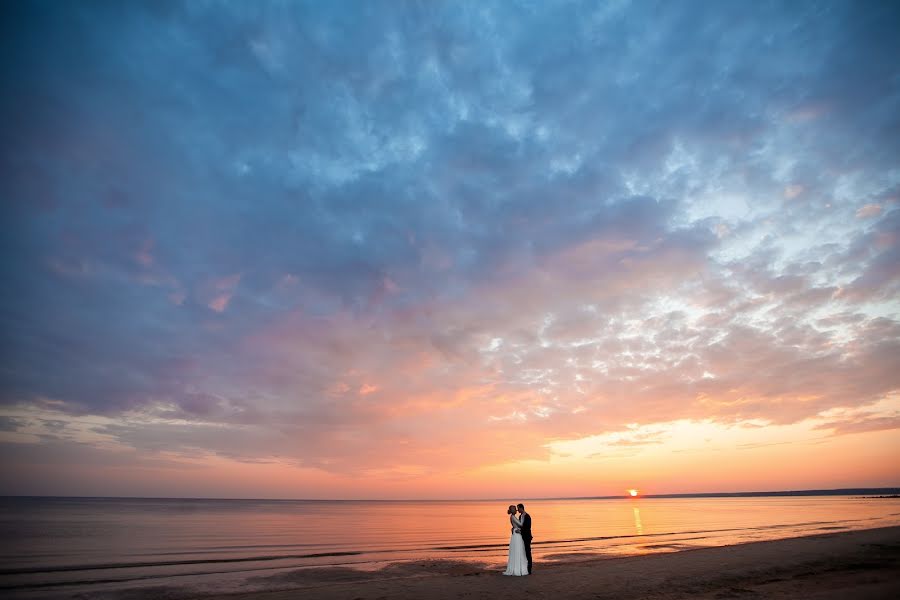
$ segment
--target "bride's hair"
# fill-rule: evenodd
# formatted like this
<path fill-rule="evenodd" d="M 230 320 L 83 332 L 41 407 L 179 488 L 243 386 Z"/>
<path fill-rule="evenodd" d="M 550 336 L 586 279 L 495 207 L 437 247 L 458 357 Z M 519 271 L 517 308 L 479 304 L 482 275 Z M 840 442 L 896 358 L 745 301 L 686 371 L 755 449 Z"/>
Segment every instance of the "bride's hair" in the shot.
<path fill-rule="evenodd" d="M 515 505 L 509 505 L 508 509 L 507 514 L 512 514 L 516 512 L 516 508 Z"/>

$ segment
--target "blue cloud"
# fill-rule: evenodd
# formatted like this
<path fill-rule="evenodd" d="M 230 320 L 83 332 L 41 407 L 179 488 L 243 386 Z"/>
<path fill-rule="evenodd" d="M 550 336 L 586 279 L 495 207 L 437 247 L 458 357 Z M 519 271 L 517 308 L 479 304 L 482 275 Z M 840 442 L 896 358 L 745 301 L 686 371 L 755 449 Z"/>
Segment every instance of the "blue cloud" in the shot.
<path fill-rule="evenodd" d="M 337 419 L 329 387 L 345 371 L 391 370 L 414 354 L 396 340 L 438 347 L 449 377 L 481 359 L 478 347 L 494 338 L 523 341 L 511 352 L 523 360 L 545 332 L 582 330 L 593 340 L 611 323 L 651 311 L 662 299 L 708 313 L 706 337 L 729 344 L 747 327 L 777 347 L 782 336 L 772 318 L 754 312 L 762 290 L 771 296 L 775 313 L 803 307 L 836 314 L 848 311 L 895 320 L 899 114 L 897 11 L 892 3 L 590 3 L 494 4 L 224 3 L 220 4 L 19 2 L 5 9 L 1 107 L 7 123 L 1 149 L 4 238 L 0 266 L 8 292 L 0 300 L 6 343 L 0 402 L 72 413 L 116 415 L 143 410 L 198 420 Z M 296 321 L 298 313 L 314 323 L 349 318 L 367 332 L 338 339 L 312 325 L 286 326 L 301 347 L 311 337 L 325 349 L 263 359 L 247 354 L 246 343 Z M 528 379 L 511 361 L 499 365 L 498 383 L 516 387 Z M 892 389 L 893 379 L 881 372 L 883 385 L 859 384 L 864 402 Z M 726 318 L 700 299 L 725 297 L 733 312 Z M 281 412 L 300 381 L 304 387 L 296 413 Z M 858 331 L 859 341 L 878 346 L 885 329 Z M 873 202 L 881 208 L 867 222 L 852 215 Z M 700 362 L 714 360 L 707 350 L 679 347 Z M 558 398 L 554 385 L 541 385 L 542 395 Z M 554 399 L 561 413 L 577 402 Z M 849 401 L 846 393 L 814 407 Z M 542 361 L 564 361 L 563 349 Z M 356 356 L 364 347 L 380 359 Z"/>

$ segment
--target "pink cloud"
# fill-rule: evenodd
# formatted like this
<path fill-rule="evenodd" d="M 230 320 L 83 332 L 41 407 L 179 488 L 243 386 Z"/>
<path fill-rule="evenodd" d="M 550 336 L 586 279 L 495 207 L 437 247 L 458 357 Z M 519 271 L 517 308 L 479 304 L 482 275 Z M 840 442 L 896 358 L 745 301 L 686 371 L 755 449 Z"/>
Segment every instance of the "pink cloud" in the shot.
<path fill-rule="evenodd" d="M 866 204 L 860 208 L 856 211 L 855 216 L 860 219 L 878 217 L 882 212 L 882 206 L 878 204 Z"/>
<path fill-rule="evenodd" d="M 227 293 L 219 296 L 213 299 L 208 305 L 211 309 L 217 312 L 224 312 L 231 298 L 231 293 Z"/>
<path fill-rule="evenodd" d="M 235 293 L 238 284 L 242 276 L 241 272 L 236 274 L 205 282 L 201 285 L 198 293 L 202 296 L 204 295 L 208 297 L 206 304 L 209 308 L 217 312 L 221 313 L 225 311 Z"/>
<path fill-rule="evenodd" d="M 149 267 L 153 265 L 154 259 L 152 252 L 154 245 L 154 241 L 151 237 L 142 242 L 140 247 L 135 256 L 135 260 L 141 265 L 145 267 Z"/>
<path fill-rule="evenodd" d="M 900 429 L 900 416 L 890 416 L 880 417 L 867 416 L 857 418 L 828 422 L 817 427 L 817 429 L 831 429 L 835 435 L 839 435 L 877 431 Z"/>

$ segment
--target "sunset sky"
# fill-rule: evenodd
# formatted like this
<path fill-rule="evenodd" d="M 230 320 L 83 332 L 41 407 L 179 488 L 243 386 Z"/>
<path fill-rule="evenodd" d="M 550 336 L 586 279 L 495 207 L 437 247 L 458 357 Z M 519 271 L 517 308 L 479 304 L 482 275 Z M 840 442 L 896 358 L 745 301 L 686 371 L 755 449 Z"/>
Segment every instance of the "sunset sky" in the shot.
<path fill-rule="evenodd" d="M 0 494 L 308 498 L 519 498 L 654 493 L 900 486 L 900 4 L 893 2 L 461 2 L 4 2 L 2 6 L 2 196 L 0 426 Z"/>

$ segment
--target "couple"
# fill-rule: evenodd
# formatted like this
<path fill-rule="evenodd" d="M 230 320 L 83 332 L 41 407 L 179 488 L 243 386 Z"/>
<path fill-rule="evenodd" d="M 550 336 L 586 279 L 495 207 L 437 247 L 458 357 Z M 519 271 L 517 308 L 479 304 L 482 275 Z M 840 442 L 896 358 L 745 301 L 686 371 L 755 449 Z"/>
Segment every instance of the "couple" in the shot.
<path fill-rule="evenodd" d="M 510 505 L 508 509 L 509 519 L 512 526 L 507 568 L 503 575 L 522 576 L 532 574 L 532 556 L 531 552 L 532 534 L 531 528 L 532 524 L 531 516 L 525 512 L 525 507 L 521 503 L 517 505 Z M 515 516 L 518 511 L 519 516 Z"/>

